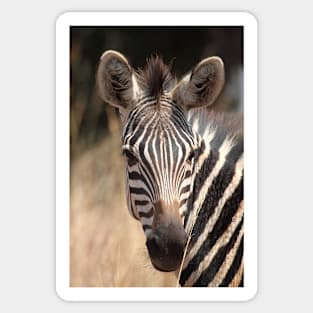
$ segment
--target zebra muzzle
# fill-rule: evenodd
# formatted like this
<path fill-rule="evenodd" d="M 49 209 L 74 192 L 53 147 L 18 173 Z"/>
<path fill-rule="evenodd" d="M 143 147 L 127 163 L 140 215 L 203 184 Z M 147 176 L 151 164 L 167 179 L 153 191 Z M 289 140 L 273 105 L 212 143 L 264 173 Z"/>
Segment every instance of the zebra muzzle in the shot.
<path fill-rule="evenodd" d="M 152 264 L 158 270 L 166 272 L 174 271 L 178 269 L 181 263 L 183 257 L 186 240 L 186 235 L 182 225 L 169 224 L 168 226 L 161 226 L 155 229 L 150 234 L 147 239 L 146 244 Z"/>

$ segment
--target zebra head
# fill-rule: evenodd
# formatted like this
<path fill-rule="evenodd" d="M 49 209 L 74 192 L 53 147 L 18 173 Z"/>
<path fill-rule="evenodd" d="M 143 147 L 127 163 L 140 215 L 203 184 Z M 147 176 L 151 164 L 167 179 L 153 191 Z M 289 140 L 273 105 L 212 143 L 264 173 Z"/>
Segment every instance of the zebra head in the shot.
<path fill-rule="evenodd" d="M 192 183 L 192 179 L 197 157 L 197 151 L 201 150 L 202 143 L 199 135 L 193 131 L 187 120 L 187 111 L 197 107 L 211 105 L 220 93 L 224 82 L 224 72 L 222 59 L 215 57 L 210 57 L 197 64 L 193 71 L 177 83 L 170 73 L 170 68 L 164 64 L 161 58 L 156 56 L 149 59 L 144 70 L 134 71 L 124 56 L 117 52 L 111 50 L 105 52 L 101 58 L 97 74 L 97 83 L 100 94 L 104 101 L 119 109 L 123 125 L 122 146 L 126 167 L 126 186 L 129 210 L 133 217 L 141 221 L 146 237 L 146 244 L 151 261 L 155 268 L 162 271 L 174 271 L 180 266 L 183 255 L 187 237 L 183 224 L 183 220 Z"/>

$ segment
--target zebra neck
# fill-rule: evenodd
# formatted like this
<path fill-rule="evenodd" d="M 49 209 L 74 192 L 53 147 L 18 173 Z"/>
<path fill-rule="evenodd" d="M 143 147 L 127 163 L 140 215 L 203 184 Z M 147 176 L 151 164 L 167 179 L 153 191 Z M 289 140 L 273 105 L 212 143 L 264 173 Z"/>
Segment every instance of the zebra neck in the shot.
<path fill-rule="evenodd" d="M 199 138 L 201 148 L 197 150 L 196 164 L 193 173 L 190 193 L 185 208 L 186 214 L 184 220 L 184 224 L 187 235 L 191 232 L 198 215 L 205 210 L 208 210 L 213 204 L 213 199 L 222 201 L 228 195 L 223 193 L 233 177 L 237 181 L 241 179 L 243 174 L 243 140 L 242 136 L 238 135 L 238 130 L 234 129 L 230 130 L 223 126 L 223 115 L 209 113 L 203 109 L 195 109 L 188 112 L 188 121 L 194 132 L 196 132 Z M 220 194 L 218 198 L 215 194 Z"/>
<path fill-rule="evenodd" d="M 243 278 L 243 158 L 243 142 L 223 130 L 207 127 L 207 130 L 202 133 L 204 146 L 197 158 L 189 197 L 187 203 L 184 225 L 188 238 L 187 249 L 182 272 L 179 278 L 181 286 L 218 286 L 239 285 Z"/>

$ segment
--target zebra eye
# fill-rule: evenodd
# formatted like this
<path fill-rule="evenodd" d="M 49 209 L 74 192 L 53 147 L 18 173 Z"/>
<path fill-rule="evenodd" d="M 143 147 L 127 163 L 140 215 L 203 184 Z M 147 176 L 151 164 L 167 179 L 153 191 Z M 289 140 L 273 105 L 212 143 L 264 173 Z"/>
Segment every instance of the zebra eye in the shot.
<path fill-rule="evenodd" d="M 186 161 L 190 166 L 192 162 L 192 161 L 194 158 L 194 151 L 192 151 L 189 155 Z"/>
<path fill-rule="evenodd" d="M 138 161 L 136 157 L 135 157 L 133 153 L 128 150 L 123 150 L 123 154 L 126 156 L 127 160 L 129 166 L 133 166 L 138 163 Z"/>

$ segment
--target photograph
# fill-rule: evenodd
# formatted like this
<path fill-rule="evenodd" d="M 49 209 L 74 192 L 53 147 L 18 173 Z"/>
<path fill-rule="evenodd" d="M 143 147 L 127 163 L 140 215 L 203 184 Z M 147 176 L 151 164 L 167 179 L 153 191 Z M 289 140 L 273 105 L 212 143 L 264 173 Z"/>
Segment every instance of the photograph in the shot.
<path fill-rule="evenodd" d="M 68 288 L 73 289 L 124 287 L 172 287 L 164 290 L 182 290 L 186 287 L 212 287 L 208 289 L 238 290 L 246 288 L 245 255 L 248 248 L 244 234 L 246 227 L 244 197 L 245 131 L 244 89 L 245 69 L 245 27 L 241 25 L 212 26 L 186 25 L 73 25 L 69 24 L 69 103 L 68 107 L 69 115 L 69 186 L 68 231 L 69 257 Z"/>

